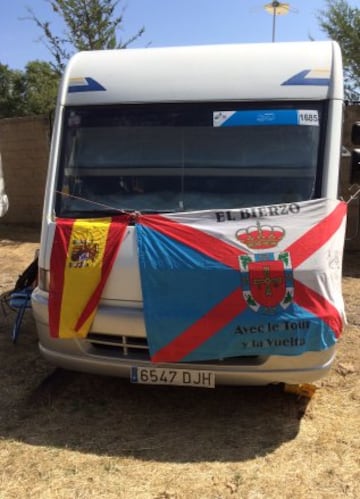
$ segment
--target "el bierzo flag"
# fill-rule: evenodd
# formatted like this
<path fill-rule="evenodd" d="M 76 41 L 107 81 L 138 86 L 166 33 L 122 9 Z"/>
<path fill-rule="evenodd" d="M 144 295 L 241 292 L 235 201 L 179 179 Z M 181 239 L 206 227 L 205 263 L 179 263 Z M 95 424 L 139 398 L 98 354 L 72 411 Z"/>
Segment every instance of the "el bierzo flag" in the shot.
<path fill-rule="evenodd" d="M 137 225 L 138 249 L 144 307 L 145 322 L 151 358 L 155 362 L 182 362 L 221 359 L 238 356 L 265 355 L 298 355 L 308 351 L 319 351 L 334 345 L 343 328 L 344 310 L 341 289 L 341 278 L 346 210 L 346 203 L 323 199 L 304 202 L 222 211 L 207 211 L 166 215 L 141 215 Z"/>

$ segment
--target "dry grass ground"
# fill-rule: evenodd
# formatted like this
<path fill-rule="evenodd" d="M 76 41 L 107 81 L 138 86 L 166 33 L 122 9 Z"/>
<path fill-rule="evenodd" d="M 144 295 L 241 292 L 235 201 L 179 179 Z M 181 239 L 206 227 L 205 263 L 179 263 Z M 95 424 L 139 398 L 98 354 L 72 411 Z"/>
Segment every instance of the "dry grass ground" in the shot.
<path fill-rule="evenodd" d="M 310 401 L 285 393 L 279 388 L 239 388 L 221 387 L 214 390 L 203 390 L 129 385 L 127 380 L 115 379 L 55 370 L 39 357 L 32 313 L 27 314 L 18 343 L 14 346 L 9 338 L 14 315 L 0 316 L 0 499 L 20 498 L 94 498 L 179 499 L 196 497 L 209 499 L 232 498 L 259 499 L 264 498 L 319 499 L 360 498 L 360 387 L 359 364 L 360 300 L 360 252 L 345 256 L 343 285 L 349 323 L 339 346 L 339 355 L 329 376 L 317 383 L 318 389 Z M 38 245 L 38 232 L 28 229 L 0 227 L 0 293 L 10 289 L 18 275 L 31 260 Z"/>

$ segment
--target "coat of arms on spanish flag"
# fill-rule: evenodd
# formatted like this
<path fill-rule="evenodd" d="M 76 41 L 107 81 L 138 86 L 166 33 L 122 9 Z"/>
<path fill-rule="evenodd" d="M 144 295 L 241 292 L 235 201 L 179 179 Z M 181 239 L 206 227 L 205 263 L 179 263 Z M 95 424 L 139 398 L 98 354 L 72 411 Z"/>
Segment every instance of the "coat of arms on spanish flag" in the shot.
<path fill-rule="evenodd" d="M 101 294 L 115 259 L 127 226 L 127 221 L 126 217 L 113 218 L 98 219 L 57 219 L 50 264 L 51 272 L 51 278 L 49 294 L 49 320 L 51 336 L 65 338 L 86 337 L 94 317 Z"/>

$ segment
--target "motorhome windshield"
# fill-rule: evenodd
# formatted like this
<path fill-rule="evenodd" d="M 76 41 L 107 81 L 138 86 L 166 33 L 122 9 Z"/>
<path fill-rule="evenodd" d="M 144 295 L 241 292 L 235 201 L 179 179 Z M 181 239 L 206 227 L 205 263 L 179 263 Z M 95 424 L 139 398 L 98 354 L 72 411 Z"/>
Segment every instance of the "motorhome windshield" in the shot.
<path fill-rule="evenodd" d="M 87 216 L 100 216 L 113 210 L 134 210 L 148 213 L 231 208 L 254 205 L 299 201 L 319 196 L 320 139 L 324 112 L 320 103 L 303 103 L 260 105 L 253 107 L 238 103 L 165 105 L 89 106 L 66 108 L 64 115 L 63 137 L 57 188 L 56 215 L 64 217 Z"/>

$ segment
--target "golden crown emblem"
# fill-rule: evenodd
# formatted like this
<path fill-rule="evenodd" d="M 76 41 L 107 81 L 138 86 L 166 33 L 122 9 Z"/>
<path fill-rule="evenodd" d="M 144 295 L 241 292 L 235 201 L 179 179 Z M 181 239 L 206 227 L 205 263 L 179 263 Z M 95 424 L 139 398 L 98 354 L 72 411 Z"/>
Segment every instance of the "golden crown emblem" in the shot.
<path fill-rule="evenodd" d="M 239 241 L 244 244 L 251 249 L 266 249 L 276 247 L 285 235 L 285 231 L 283 228 L 276 226 L 261 226 L 259 222 L 257 222 L 256 226 L 251 226 L 245 229 L 241 229 L 237 231 L 235 235 L 238 240 Z"/>

